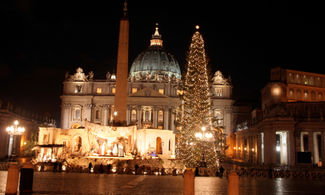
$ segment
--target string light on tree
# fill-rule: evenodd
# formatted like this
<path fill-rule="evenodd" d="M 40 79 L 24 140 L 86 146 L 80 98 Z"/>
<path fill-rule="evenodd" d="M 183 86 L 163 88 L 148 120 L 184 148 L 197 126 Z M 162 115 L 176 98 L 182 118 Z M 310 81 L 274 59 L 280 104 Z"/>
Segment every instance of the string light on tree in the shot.
<path fill-rule="evenodd" d="M 180 122 L 181 126 L 178 133 L 177 148 L 176 152 L 178 157 L 183 160 L 186 167 L 199 167 L 202 160 L 202 154 L 204 154 L 206 161 L 207 167 L 213 167 L 217 165 L 222 153 L 224 144 L 220 143 L 225 139 L 222 138 L 223 134 L 222 129 L 214 126 L 213 120 L 215 120 L 211 115 L 211 105 L 209 80 L 207 72 L 207 62 L 203 38 L 199 31 L 200 26 L 196 25 L 195 27 L 196 31 L 193 35 L 192 38 L 188 53 L 187 62 L 187 71 L 185 77 L 183 88 L 182 103 L 181 107 L 183 115 Z"/>

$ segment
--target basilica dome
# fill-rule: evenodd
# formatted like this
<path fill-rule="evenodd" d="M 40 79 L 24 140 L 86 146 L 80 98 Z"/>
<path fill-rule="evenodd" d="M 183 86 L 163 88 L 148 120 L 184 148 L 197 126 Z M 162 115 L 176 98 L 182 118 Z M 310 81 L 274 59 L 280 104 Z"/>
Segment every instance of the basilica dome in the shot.
<path fill-rule="evenodd" d="M 130 76 L 138 80 L 138 79 L 152 77 L 152 78 L 156 77 L 164 77 L 168 76 L 170 78 L 181 79 L 181 73 L 180 68 L 178 62 L 173 55 L 167 52 L 163 46 L 161 36 L 158 30 L 158 26 L 156 26 L 155 32 L 152 36 L 152 38 L 150 41 L 150 46 L 144 51 L 139 54 L 135 59 L 132 64 L 130 71 Z"/>

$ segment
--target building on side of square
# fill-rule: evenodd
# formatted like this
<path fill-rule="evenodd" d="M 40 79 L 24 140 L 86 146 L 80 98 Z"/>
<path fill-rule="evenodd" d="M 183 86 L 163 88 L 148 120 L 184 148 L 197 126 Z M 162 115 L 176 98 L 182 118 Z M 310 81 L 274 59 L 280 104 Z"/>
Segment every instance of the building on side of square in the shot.
<path fill-rule="evenodd" d="M 37 137 L 37 133 L 40 126 L 46 127 L 55 127 L 56 124 L 54 119 L 49 116 L 40 115 L 40 114 L 32 112 L 18 105 L 4 99 L 0 99 L 0 155 L 0 159 L 4 159 L 8 157 L 12 153 L 14 148 L 16 149 L 15 153 L 19 156 L 23 154 L 26 155 L 32 155 L 32 151 L 25 149 L 33 140 L 32 139 L 34 136 Z M 15 120 L 18 120 L 20 126 L 25 128 L 25 132 L 21 135 L 17 135 L 11 138 L 9 134 L 6 130 L 7 127 L 13 125 Z"/>
<path fill-rule="evenodd" d="M 270 80 L 267 84 L 261 91 L 262 102 L 261 109 L 256 109 L 251 112 L 250 120 L 244 122 L 236 125 L 235 141 L 233 158 L 252 163 L 261 164 L 286 165 L 293 166 L 300 164 L 316 164 L 325 159 L 325 123 L 324 119 L 325 107 L 324 97 L 325 93 L 325 75 L 286 69 L 278 68 L 272 68 Z"/>

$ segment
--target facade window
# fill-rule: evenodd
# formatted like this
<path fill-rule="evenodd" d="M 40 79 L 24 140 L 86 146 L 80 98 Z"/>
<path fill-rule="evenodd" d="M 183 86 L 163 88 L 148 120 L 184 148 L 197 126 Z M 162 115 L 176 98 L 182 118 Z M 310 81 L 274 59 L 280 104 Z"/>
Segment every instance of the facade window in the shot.
<path fill-rule="evenodd" d="M 73 92 L 77 93 L 81 93 L 82 87 L 81 85 L 76 85 L 75 87 L 75 91 Z"/>
<path fill-rule="evenodd" d="M 137 88 L 132 88 L 132 94 L 133 94 L 137 92 Z"/>
<path fill-rule="evenodd" d="M 96 91 L 97 94 L 101 94 L 102 92 L 102 88 L 97 88 Z"/>
<path fill-rule="evenodd" d="M 216 96 L 221 97 L 222 95 L 222 88 L 215 88 L 215 92 Z"/>
<path fill-rule="evenodd" d="M 132 122 L 136 121 L 136 117 L 137 111 L 133 109 L 131 112 L 131 120 Z"/>
<path fill-rule="evenodd" d="M 80 120 L 81 118 L 81 109 L 79 108 L 75 108 L 74 111 L 74 118 L 73 116 L 74 120 Z"/>
<path fill-rule="evenodd" d="M 95 119 L 98 119 L 96 120 L 100 119 L 100 110 L 96 110 L 95 115 Z"/>
<path fill-rule="evenodd" d="M 112 88 L 112 93 L 115 94 L 116 92 L 116 88 L 114 88 L 116 87 Z"/>
<path fill-rule="evenodd" d="M 182 95 L 183 94 L 183 90 L 177 90 L 177 95 Z"/>
<path fill-rule="evenodd" d="M 163 110 L 159 110 L 158 113 L 158 121 L 159 123 L 163 122 Z"/>
<path fill-rule="evenodd" d="M 160 94 L 164 94 L 164 89 L 160 89 L 158 90 Z"/>

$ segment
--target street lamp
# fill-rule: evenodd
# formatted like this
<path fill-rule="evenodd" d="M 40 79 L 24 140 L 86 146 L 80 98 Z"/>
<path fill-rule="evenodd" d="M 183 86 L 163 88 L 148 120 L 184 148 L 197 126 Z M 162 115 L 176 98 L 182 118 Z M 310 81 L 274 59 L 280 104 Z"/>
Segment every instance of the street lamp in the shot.
<path fill-rule="evenodd" d="M 201 141 L 209 141 L 211 137 L 212 139 L 213 135 L 211 132 L 206 132 L 206 128 L 207 127 L 203 126 L 202 125 L 201 130 L 200 132 L 196 132 L 195 135 L 195 137 Z M 205 167 L 207 166 L 206 163 L 204 155 L 204 151 L 203 149 L 202 154 L 201 167 Z"/>
<path fill-rule="evenodd" d="M 7 133 L 10 135 L 9 146 L 8 154 L 11 160 L 15 160 L 16 154 L 16 136 L 20 136 L 21 135 L 25 132 L 25 128 L 23 127 L 17 126 L 19 125 L 19 121 L 17 120 L 15 120 L 13 126 L 8 126 L 6 129 Z"/>

